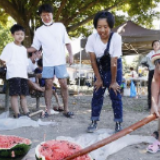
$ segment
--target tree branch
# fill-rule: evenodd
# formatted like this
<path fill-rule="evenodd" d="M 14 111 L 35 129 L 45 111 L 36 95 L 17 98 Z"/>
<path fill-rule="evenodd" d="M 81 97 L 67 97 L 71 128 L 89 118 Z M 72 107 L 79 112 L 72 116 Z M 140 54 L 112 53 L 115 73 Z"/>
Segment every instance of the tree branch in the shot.
<path fill-rule="evenodd" d="M 80 22 L 75 24 L 72 26 L 67 28 L 68 33 L 70 31 L 76 30 L 75 29 L 80 26 L 85 24 L 93 19 L 96 14 L 96 13 L 92 15 Z M 119 2 L 108 8 L 105 9 L 103 9 L 108 11 L 116 7 L 118 6 L 116 5 L 120 5 L 129 0 L 124 0 L 120 2 Z"/>
<path fill-rule="evenodd" d="M 90 21 L 94 18 L 95 14 L 92 15 L 80 22 L 75 24 L 72 26 L 67 28 L 68 33 L 70 31 L 76 30 L 75 29 L 80 26 L 85 24 Z"/>
<path fill-rule="evenodd" d="M 65 5 L 68 0 L 62 0 L 60 7 L 59 6 L 58 11 L 56 15 L 55 21 L 58 21 L 59 17 L 60 14 Z"/>
<path fill-rule="evenodd" d="M 78 15 L 82 12 L 88 9 L 89 8 L 90 8 L 99 2 L 101 1 L 97 0 L 95 1 L 85 5 L 86 6 L 81 8 L 80 7 L 79 12 L 77 12 L 67 19 L 66 21 L 69 22 L 72 20 Z"/>
<path fill-rule="evenodd" d="M 7 0 L 0 0 L 0 4 L 1 6 L 5 11 L 7 13 L 11 16 L 12 16 L 13 19 L 15 19 L 15 21 L 20 22 L 18 23 L 24 24 L 25 22 L 22 17 L 21 17 L 17 11 L 14 7 L 16 5 L 14 2 L 14 4 L 10 2 Z"/>
<path fill-rule="evenodd" d="M 111 11 L 109 10 L 113 9 L 119 5 L 125 4 L 123 3 L 129 1 L 127 0 L 122 0 L 124 1 L 119 1 L 121 2 L 116 3 L 112 6 L 104 10 Z"/>
<path fill-rule="evenodd" d="M 30 5 L 31 6 L 29 10 L 32 11 L 32 9 L 38 6 L 38 3 L 40 2 L 40 0 L 30 0 L 30 2 L 31 4 Z M 32 3 L 31 3 L 32 2 Z"/>

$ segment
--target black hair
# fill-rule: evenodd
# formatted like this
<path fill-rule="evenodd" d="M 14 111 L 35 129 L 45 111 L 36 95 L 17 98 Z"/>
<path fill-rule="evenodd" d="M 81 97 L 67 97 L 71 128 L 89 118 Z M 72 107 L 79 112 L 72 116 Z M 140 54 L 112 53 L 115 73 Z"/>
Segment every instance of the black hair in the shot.
<path fill-rule="evenodd" d="M 29 52 L 28 55 L 28 57 L 32 57 L 32 52 Z"/>
<path fill-rule="evenodd" d="M 25 32 L 24 28 L 20 25 L 18 24 L 13 25 L 10 29 L 11 33 L 13 34 L 17 31 L 23 31 L 25 34 Z"/>
<path fill-rule="evenodd" d="M 95 18 L 94 16 L 93 24 L 96 30 L 97 26 L 98 20 L 101 19 L 105 18 L 108 24 L 111 29 L 114 27 L 115 21 L 113 14 L 107 11 L 98 11 L 100 12 L 96 13 Z"/>
<path fill-rule="evenodd" d="M 40 16 L 43 12 L 52 13 L 53 13 L 53 7 L 49 4 L 44 4 L 40 6 L 38 12 Z"/>
<path fill-rule="evenodd" d="M 155 42 L 159 42 L 160 44 L 160 41 L 159 40 L 156 40 L 152 41 L 152 48 Z"/>
<path fill-rule="evenodd" d="M 132 67 L 130 67 L 131 72 L 133 70 L 135 69 Z"/>
<path fill-rule="evenodd" d="M 39 67 L 43 67 L 43 65 L 42 58 L 38 60 L 37 63 L 37 64 Z"/>
<path fill-rule="evenodd" d="M 42 51 L 42 45 L 39 50 L 37 51 Z"/>

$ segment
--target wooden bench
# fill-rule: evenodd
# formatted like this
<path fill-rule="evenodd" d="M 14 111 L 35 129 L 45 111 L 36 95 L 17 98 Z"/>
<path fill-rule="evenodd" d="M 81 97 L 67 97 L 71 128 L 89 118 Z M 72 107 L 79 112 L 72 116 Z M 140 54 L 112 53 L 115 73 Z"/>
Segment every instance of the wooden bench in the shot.
<path fill-rule="evenodd" d="M 6 79 L 6 76 L 5 75 L 1 75 L 0 73 L 0 80 L 1 78 L 4 82 L 5 85 L 6 83 L 6 88 L 5 92 L 1 90 L 0 89 L 0 94 L 5 94 L 5 111 L 8 111 L 9 109 L 9 88 L 8 83 Z M 30 95 L 32 98 L 36 98 L 36 108 L 38 111 L 40 104 L 40 98 L 43 97 L 45 97 L 38 94 L 35 94 L 35 97 L 34 97 Z M 29 77 L 33 76 L 32 77 L 35 75 L 31 74 L 33 75 L 29 74 Z"/>

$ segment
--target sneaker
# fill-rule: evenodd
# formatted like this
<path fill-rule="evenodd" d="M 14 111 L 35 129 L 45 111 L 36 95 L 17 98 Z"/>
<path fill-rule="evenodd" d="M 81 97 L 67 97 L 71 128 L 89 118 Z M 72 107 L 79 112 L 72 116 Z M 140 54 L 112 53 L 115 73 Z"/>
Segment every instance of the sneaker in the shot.
<path fill-rule="evenodd" d="M 120 122 L 116 122 L 115 129 L 115 133 L 116 133 L 122 130 L 121 123 Z"/>
<path fill-rule="evenodd" d="M 97 122 L 95 121 L 93 121 L 89 126 L 87 129 L 88 134 L 89 133 L 92 133 L 96 130 L 97 126 Z"/>

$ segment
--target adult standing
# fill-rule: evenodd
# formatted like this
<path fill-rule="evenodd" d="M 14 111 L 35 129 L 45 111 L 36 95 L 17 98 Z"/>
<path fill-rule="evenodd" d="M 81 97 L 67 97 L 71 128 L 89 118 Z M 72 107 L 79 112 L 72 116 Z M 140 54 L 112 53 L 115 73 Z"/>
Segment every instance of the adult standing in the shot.
<path fill-rule="evenodd" d="M 152 46 L 153 50 L 147 54 L 145 58 L 141 60 L 143 61 L 141 62 L 142 64 L 146 62 L 148 65 L 149 72 L 148 77 L 148 109 L 151 109 L 151 85 L 154 73 L 155 65 L 152 64 L 151 59 L 151 58 L 156 52 L 157 51 L 160 49 L 160 42 L 159 40 L 155 40 L 152 42 Z"/>
<path fill-rule="evenodd" d="M 70 40 L 66 31 L 66 30 L 65 26 L 61 23 L 57 23 L 53 22 L 53 9 L 51 5 L 47 4 L 44 4 L 39 7 L 39 14 L 42 20 L 43 24 L 42 26 L 37 29 L 34 36 L 33 43 L 31 47 L 27 49 L 29 53 L 30 52 L 33 52 L 40 49 L 41 45 L 42 46 L 43 52 L 43 68 L 42 77 L 45 78 L 45 98 L 46 110 L 45 115 L 47 116 L 51 114 L 51 104 L 52 94 L 53 78 L 55 74 L 58 79 L 60 84 L 64 107 L 64 115 L 67 117 L 72 117 L 73 113 L 68 111 L 68 91 L 66 77 L 67 79 L 68 75 L 66 68 L 66 64 L 65 45 L 69 53 L 69 57 L 68 60 L 71 65 L 73 62 L 73 58 Z"/>
<path fill-rule="evenodd" d="M 95 79 L 94 86 L 95 87 L 91 104 L 92 108 L 91 118 L 92 122 L 89 126 L 87 131 L 91 133 L 94 132 L 97 126 L 97 121 L 99 121 L 100 117 L 100 113 L 103 105 L 104 93 L 107 87 L 109 90 L 110 97 L 112 101 L 112 105 L 114 113 L 114 121 L 116 122 L 115 131 L 116 132 L 120 131 L 121 129 L 121 123 L 123 120 L 122 105 L 122 101 L 120 91 L 120 86 L 122 79 L 122 65 L 121 58 L 120 58 L 122 54 L 122 43 L 121 36 L 116 33 L 113 34 L 111 40 L 109 41 L 110 38 L 112 33 L 111 34 L 111 30 L 113 27 L 115 22 L 114 19 L 113 15 L 109 12 L 105 11 L 99 11 L 95 16 L 93 22 L 94 26 L 97 31 L 97 33 L 93 33 L 93 34 L 89 36 L 86 46 L 86 51 L 89 53 L 92 67 L 95 75 Z M 109 58 L 107 64 L 108 64 L 107 68 L 101 67 L 99 66 L 96 59 L 102 57 L 107 46 L 108 44 L 109 46 Z"/>

